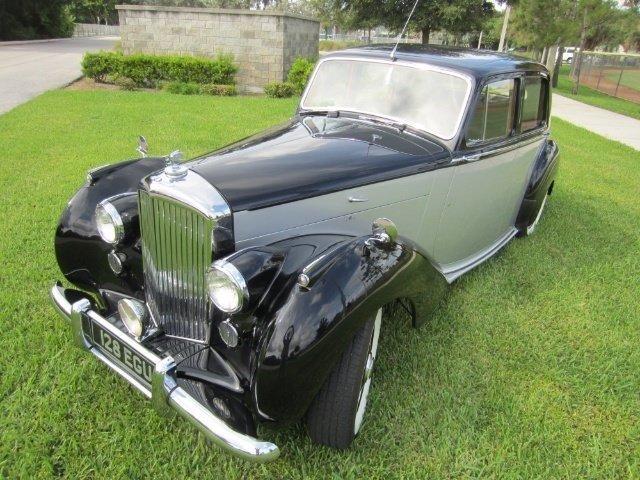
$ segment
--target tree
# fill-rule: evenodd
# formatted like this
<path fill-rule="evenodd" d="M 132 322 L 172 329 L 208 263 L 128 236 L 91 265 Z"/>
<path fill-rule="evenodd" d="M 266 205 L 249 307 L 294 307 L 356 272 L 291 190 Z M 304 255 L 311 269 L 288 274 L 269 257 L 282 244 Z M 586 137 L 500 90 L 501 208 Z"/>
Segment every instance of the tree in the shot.
<path fill-rule="evenodd" d="M 67 9 L 68 0 L 1 0 L 0 5 L 0 40 L 30 39 L 60 37 L 69 37 L 73 31 L 73 23 Z"/>
<path fill-rule="evenodd" d="M 480 30 L 484 20 L 494 12 L 493 4 L 486 0 L 431 0 L 419 2 L 408 28 L 422 32 L 422 43 L 427 44 L 432 31 L 443 29 L 453 33 L 460 33 Z M 400 32 L 414 4 L 414 0 L 344 0 L 343 6 L 352 12 L 354 16 L 362 21 L 372 20 L 379 21 L 387 27 Z"/>
<path fill-rule="evenodd" d="M 349 16 L 347 11 L 341 9 L 339 3 L 335 0 L 307 0 L 304 2 L 307 13 L 319 19 L 322 27 L 325 31 L 325 34 L 328 34 L 329 30 L 335 26 L 350 26 Z"/>
<path fill-rule="evenodd" d="M 117 12 L 114 6 L 119 2 L 116 0 L 71 0 L 69 8 L 76 22 L 80 23 L 107 24 L 112 24 L 117 23 Z"/>

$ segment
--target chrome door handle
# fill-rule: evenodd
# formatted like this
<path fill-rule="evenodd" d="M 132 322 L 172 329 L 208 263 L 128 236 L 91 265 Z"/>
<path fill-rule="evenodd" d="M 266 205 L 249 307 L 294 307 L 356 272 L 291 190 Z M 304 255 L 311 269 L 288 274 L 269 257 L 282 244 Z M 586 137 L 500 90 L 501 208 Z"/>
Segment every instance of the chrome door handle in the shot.
<path fill-rule="evenodd" d="M 360 203 L 368 201 L 368 200 L 369 199 L 350 196 L 349 198 L 348 196 L 348 201 L 351 203 Z"/>
<path fill-rule="evenodd" d="M 474 154 L 472 155 L 466 155 L 455 158 L 452 161 L 452 163 L 469 163 L 478 161 L 482 158 L 482 154 Z"/>

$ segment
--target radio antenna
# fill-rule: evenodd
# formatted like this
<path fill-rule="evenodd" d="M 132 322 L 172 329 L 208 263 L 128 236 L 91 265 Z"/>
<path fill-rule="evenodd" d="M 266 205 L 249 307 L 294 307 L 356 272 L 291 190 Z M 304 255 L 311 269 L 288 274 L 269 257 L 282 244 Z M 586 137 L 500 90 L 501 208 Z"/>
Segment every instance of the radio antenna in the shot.
<path fill-rule="evenodd" d="M 395 54 L 399 44 L 405 32 L 418 4 L 420 0 L 416 0 L 410 13 L 407 19 L 401 32 L 398 37 L 395 45 L 390 54 L 390 56 L 391 60 L 395 60 Z"/>

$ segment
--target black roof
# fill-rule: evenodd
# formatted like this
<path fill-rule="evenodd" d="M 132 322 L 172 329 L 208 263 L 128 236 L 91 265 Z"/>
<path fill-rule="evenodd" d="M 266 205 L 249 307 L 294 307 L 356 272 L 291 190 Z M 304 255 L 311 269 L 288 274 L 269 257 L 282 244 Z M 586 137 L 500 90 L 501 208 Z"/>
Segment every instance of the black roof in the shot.
<path fill-rule="evenodd" d="M 517 71 L 547 71 L 543 65 L 524 57 L 492 51 L 467 48 L 432 45 L 410 44 L 399 44 L 395 56 L 399 60 L 427 64 L 464 72 L 478 79 L 494 74 Z M 393 48 L 394 44 L 380 44 L 353 48 L 329 53 L 324 58 L 346 56 L 362 58 L 384 58 L 388 59 Z"/>

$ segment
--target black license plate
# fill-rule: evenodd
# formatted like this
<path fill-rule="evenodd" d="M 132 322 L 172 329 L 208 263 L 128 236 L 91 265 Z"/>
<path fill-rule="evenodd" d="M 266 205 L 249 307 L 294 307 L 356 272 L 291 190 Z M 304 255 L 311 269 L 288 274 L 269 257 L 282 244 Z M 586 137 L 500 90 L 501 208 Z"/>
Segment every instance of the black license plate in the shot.
<path fill-rule="evenodd" d="M 154 369 L 154 365 L 145 359 L 98 325 L 91 321 L 91 335 L 95 344 L 100 347 L 100 349 L 117 362 L 142 382 L 151 385 L 151 380 Z"/>

